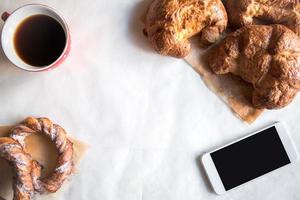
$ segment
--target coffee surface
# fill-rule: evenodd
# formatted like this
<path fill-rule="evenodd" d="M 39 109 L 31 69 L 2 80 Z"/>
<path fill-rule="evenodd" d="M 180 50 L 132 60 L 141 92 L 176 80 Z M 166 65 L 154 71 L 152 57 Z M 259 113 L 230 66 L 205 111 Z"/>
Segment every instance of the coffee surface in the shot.
<path fill-rule="evenodd" d="M 60 23 L 51 17 L 46 15 L 39 14 L 31 16 L 23 20 L 18 26 L 15 32 L 14 39 L 14 44 L 17 55 L 26 63 L 33 66 L 38 67 L 43 67 L 51 64 L 57 60 L 64 50 L 66 43 L 66 36 L 63 28 Z"/>

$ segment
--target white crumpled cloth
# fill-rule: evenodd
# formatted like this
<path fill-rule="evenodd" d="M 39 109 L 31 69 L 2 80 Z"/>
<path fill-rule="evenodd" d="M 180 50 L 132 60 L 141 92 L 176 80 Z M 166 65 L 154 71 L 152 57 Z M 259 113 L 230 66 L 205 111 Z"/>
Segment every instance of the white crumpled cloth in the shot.
<path fill-rule="evenodd" d="M 56 199 L 93 200 L 198 200 L 295 200 L 300 199 L 300 163 L 286 167 L 257 181 L 221 196 L 216 195 L 212 190 L 198 159 L 204 152 L 231 141 L 277 120 L 285 121 L 298 148 L 300 147 L 300 99 L 296 98 L 294 102 L 285 109 L 265 112 L 258 120 L 251 125 L 244 123 L 234 116 L 226 105 L 206 87 L 197 73 L 182 60 L 161 56 L 153 52 L 142 35 L 140 17 L 145 10 L 146 1 L 130 0 L 10 0 L 0 0 L 0 11 L 11 11 L 19 6 L 33 2 L 46 4 L 55 8 L 63 14 L 70 27 L 72 40 L 72 48 L 68 59 L 58 68 L 48 72 L 32 73 L 21 71 L 8 62 L 2 52 L 0 56 L 0 124 L 14 124 L 29 115 L 49 117 L 63 126 L 77 138 L 87 142 L 92 146 L 80 166 L 78 172 L 69 182 L 68 187 Z"/>

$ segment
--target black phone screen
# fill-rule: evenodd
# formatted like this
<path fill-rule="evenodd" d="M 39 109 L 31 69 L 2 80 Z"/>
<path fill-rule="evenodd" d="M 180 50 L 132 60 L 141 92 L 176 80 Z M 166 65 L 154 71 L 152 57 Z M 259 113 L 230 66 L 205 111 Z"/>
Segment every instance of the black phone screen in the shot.
<path fill-rule="evenodd" d="M 225 189 L 225 190 L 229 190 L 237 186 L 256 178 L 281 167 L 290 163 L 290 160 L 287 154 L 275 127 L 271 127 L 258 133 L 211 153 L 212 159 L 215 165 Z"/>

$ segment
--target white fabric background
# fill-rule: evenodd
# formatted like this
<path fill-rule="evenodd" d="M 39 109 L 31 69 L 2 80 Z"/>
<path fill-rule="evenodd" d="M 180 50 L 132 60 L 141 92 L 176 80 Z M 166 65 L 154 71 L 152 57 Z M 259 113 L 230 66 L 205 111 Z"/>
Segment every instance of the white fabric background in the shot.
<path fill-rule="evenodd" d="M 72 38 L 72 48 L 68 59 L 57 69 L 42 73 L 30 73 L 22 71 L 12 66 L 1 52 L 0 57 L 0 124 L 12 124 L 18 122 L 28 115 L 39 116 L 48 116 L 65 127 L 73 135 L 89 143 L 91 148 L 80 166 L 79 173 L 73 177 L 68 188 L 56 199 L 88 200 L 92 199 L 113 200 L 169 200 L 256 200 L 260 199 L 271 200 L 293 200 L 300 199 L 300 163 L 290 166 L 239 189 L 222 196 L 214 195 L 199 163 L 199 156 L 206 151 L 242 136 L 277 120 L 285 121 L 298 148 L 300 148 L 299 97 L 286 109 L 266 112 L 252 125 L 245 124 L 235 117 L 227 106 L 214 94 L 208 90 L 196 72 L 182 60 L 159 56 L 151 50 L 142 35 L 139 17 L 145 10 L 145 2 L 137 0 L 70 0 L 0 0 L 0 12 L 12 10 L 23 4 L 37 2 L 49 5 L 62 12 L 70 27 Z"/>

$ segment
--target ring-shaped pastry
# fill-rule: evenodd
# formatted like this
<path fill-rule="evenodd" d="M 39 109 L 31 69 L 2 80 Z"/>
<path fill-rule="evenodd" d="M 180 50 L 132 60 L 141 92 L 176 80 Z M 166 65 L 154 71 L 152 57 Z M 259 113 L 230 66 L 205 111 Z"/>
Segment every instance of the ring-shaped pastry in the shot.
<path fill-rule="evenodd" d="M 22 122 L 18 125 L 11 129 L 9 136 L 17 141 L 21 144 L 24 149 L 26 149 L 25 138 L 31 134 L 42 134 L 46 136 L 54 143 L 57 150 L 58 156 L 57 163 L 55 168 L 52 174 L 46 177 L 41 178 L 41 166 L 40 168 L 36 161 L 36 166 L 32 174 L 34 189 L 39 193 L 53 193 L 57 191 L 61 187 L 63 183 L 72 172 L 73 168 L 73 143 L 67 138 L 67 134 L 65 130 L 60 126 L 56 124 L 53 124 L 51 120 L 47 118 L 38 118 L 28 117 Z"/>

